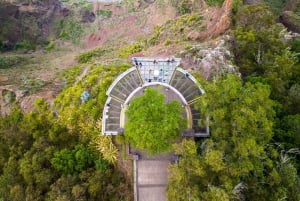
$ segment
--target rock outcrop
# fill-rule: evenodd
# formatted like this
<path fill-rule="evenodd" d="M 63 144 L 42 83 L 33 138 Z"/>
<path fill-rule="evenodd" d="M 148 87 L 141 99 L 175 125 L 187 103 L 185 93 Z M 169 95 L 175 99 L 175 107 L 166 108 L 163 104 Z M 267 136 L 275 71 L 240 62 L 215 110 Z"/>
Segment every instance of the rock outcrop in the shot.
<path fill-rule="evenodd" d="M 300 33 L 300 20 L 299 9 L 300 4 L 299 0 L 290 0 L 286 5 L 284 8 L 282 13 L 279 18 L 280 22 L 284 25 L 290 30 L 294 32 Z"/>
<path fill-rule="evenodd" d="M 230 23 L 231 21 L 230 17 L 232 9 L 233 4 L 233 0 L 225 0 L 221 8 L 222 9 L 219 9 L 211 20 L 207 25 L 207 29 L 203 32 L 193 31 L 189 33 L 188 38 L 195 40 L 203 40 L 209 38 L 215 37 L 222 34 L 227 31 L 230 27 Z"/>
<path fill-rule="evenodd" d="M 54 26 L 54 22 L 65 17 L 68 13 L 68 9 L 64 8 L 59 0 L 38 0 L 40 1 L 20 2 L 16 2 L 0 1 L 0 25 L 1 29 L 0 36 L 0 43 L 2 47 L 2 50 L 9 50 L 15 47 L 16 44 L 25 42 L 30 43 L 42 43 L 46 40 L 49 35 L 55 31 Z"/>

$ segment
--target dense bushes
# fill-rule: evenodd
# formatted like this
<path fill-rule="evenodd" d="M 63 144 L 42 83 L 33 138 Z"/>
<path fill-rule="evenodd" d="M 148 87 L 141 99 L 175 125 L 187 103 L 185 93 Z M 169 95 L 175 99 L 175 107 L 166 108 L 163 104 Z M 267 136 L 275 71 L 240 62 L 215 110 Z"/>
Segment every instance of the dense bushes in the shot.
<path fill-rule="evenodd" d="M 79 62 L 80 63 L 86 63 L 90 61 L 91 61 L 92 58 L 96 58 L 101 56 L 106 52 L 108 51 L 101 48 L 97 48 L 92 50 L 91 50 L 83 53 L 78 56 L 77 59 Z"/>
<path fill-rule="evenodd" d="M 142 46 L 140 44 L 136 43 L 134 44 L 132 44 L 124 47 L 119 50 L 119 56 L 122 58 L 126 58 L 132 54 L 142 51 Z"/>
<path fill-rule="evenodd" d="M 71 201 L 80 200 L 100 200 L 107 201 L 132 200 L 130 184 L 126 183 L 125 177 L 111 162 L 111 157 L 116 158 L 117 150 L 111 142 L 111 138 L 104 138 L 101 134 L 99 123 L 103 107 L 106 97 L 105 93 L 115 76 L 126 69 L 127 65 L 120 66 L 105 66 L 91 67 L 90 71 L 86 76 L 71 87 L 67 86 L 55 101 L 55 109 L 50 107 L 46 102 L 41 100 L 36 102 L 36 110 L 24 115 L 19 109 L 14 110 L 8 117 L 0 117 L 0 200 L 8 201 L 13 200 L 67 200 Z M 79 99 L 81 92 L 89 86 L 93 97 L 83 105 Z M 68 79 L 70 83 L 78 72 L 78 68 L 73 71 L 69 71 L 70 75 Z M 110 149 L 99 149 L 99 143 L 103 147 L 110 147 Z M 113 151 L 108 153 L 104 151 Z M 102 142 L 98 143 L 103 138 Z"/>
<path fill-rule="evenodd" d="M 262 5 L 249 5 L 240 7 L 235 11 L 233 35 L 231 41 L 231 45 L 235 63 L 239 68 L 241 75 L 223 75 L 210 82 L 203 82 L 206 93 L 200 97 L 198 105 L 202 115 L 210 117 L 210 138 L 197 141 L 199 142 L 185 140 L 174 146 L 175 152 L 181 157 L 177 164 L 171 165 L 168 190 L 168 200 L 186 200 L 190 199 L 197 200 L 250 200 L 254 201 L 269 200 L 279 200 L 298 201 L 300 197 L 300 182 L 299 178 L 300 162 L 300 139 L 299 125 L 300 103 L 300 65 L 297 57 L 299 53 L 298 40 L 291 42 L 291 47 L 284 37 L 288 35 L 283 26 L 276 23 L 270 8 Z"/>

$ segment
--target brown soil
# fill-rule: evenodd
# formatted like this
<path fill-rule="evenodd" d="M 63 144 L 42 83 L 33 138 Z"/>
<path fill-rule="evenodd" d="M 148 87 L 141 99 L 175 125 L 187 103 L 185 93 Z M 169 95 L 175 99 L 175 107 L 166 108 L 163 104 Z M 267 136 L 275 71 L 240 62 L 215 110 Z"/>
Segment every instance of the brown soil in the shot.
<path fill-rule="evenodd" d="M 135 41 L 137 37 L 150 33 L 153 28 L 158 25 L 161 25 L 170 19 L 174 19 L 176 16 L 176 12 L 173 8 L 169 7 L 161 8 L 157 8 L 156 5 L 152 4 L 142 12 L 137 12 L 125 13 L 129 10 L 126 8 L 121 9 L 121 8 L 110 7 L 113 12 L 113 16 L 117 16 L 110 21 L 103 22 L 97 32 L 90 34 L 86 39 L 86 44 L 87 48 L 92 48 L 109 42 L 113 42 L 118 41 L 128 43 Z M 107 9 L 109 8 L 104 6 L 106 5 L 100 4 L 96 7 L 102 9 L 104 8 Z M 151 15 L 151 18 L 147 17 Z"/>
<path fill-rule="evenodd" d="M 0 82 L 4 82 L 8 80 L 8 79 L 9 78 L 5 77 L 0 76 Z"/>
<path fill-rule="evenodd" d="M 207 9 L 204 14 L 206 19 L 208 20 L 207 23 L 207 30 L 203 32 L 199 32 L 195 31 L 190 32 L 188 36 L 191 39 L 195 40 L 199 40 L 210 39 L 226 32 L 230 27 L 230 16 L 232 8 L 233 2 L 233 0 L 225 0 L 221 8 L 222 9 L 211 8 Z"/>

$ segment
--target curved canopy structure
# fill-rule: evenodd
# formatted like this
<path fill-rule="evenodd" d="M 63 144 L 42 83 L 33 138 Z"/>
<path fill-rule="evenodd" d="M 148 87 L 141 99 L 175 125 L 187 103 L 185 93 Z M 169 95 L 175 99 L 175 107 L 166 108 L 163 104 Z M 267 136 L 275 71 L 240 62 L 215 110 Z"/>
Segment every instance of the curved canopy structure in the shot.
<path fill-rule="evenodd" d="M 132 58 L 135 66 L 129 69 L 117 77 L 117 78 L 108 89 L 107 94 L 108 98 L 104 108 L 102 122 L 102 134 L 107 135 L 116 135 L 124 131 L 125 119 L 125 111 L 129 103 L 132 98 L 140 95 L 144 88 L 149 87 L 154 87 L 160 84 L 166 92 L 162 92 L 171 99 L 176 99 L 182 104 L 185 109 L 185 114 L 183 115 L 187 118 L 188 128 L 183 133 L 183 135 L 192 136 L 205 137 L 209 135 L 209 126 L 204 127 L 198 126 L 198 121 L 202 119 L 200 112 L 195 109 L 194 105 L 200 95 L 204 93 L 204 91 L 193 76 L 186 71 L 178 67 L 180 63 L 180 59 L 178 58 L 169 59 L 153 58 Z"/>

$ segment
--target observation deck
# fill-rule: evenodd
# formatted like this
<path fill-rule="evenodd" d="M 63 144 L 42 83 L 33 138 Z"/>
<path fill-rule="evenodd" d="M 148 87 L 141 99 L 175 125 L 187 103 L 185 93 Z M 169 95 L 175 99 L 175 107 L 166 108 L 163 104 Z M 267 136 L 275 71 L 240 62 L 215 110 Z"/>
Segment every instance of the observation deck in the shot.
<path fill-rule="evenodd" d="M 132 59 L 134 66 L 130 68 L 126 71 L 119 75 L 115 81 L 111 85 L 106 93 L 108 97 L 104 107 L 102 122 L 102 135 L 116 135 L 124 132 L 125 120 L 125 112 L 132 98 L 142 95 L 141 91 L 145 88 L 150 87 L 162 86 L 162 91 L 168 99 L 176 99 L 181 103 L 185 110 L 183 115 L 187 120 L 187 129 L 182 132 L 183 136 L 205 137 L 209 136 L 209 126 L 199 126 L 198 122 L 201 120 L 204 121 L 208 121 L 207 117 L 203 117 L 199 111 L 195 108 L 195 104 L 200 96 L 204 93 L 204 91 L 191 74 L 179 67 L 181 58 L 143 58 L 137 57 Z"/>

